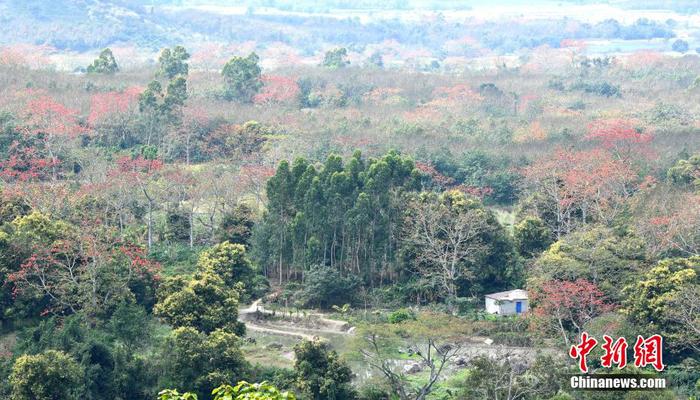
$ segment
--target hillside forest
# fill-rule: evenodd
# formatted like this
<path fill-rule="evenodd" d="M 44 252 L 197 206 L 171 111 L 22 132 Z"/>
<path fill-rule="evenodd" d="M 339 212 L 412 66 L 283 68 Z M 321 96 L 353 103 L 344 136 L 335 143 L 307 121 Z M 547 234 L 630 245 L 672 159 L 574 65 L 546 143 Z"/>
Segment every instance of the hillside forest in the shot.
<path fill-rule="evenodd" d="M 618 12 L 634 15 L 662 7 L 675 18 L 602 19 L 541 13 L 537 7 L 614 7 L 584 0 L 565 6 L 543 1 L 525 12 L 531 17 L 495 17 L 484 3 L 392 1 L 380 6 L 365 2 L 240 2 L 241 14 L 216 1 L 108 2 L 109 1 L 0 2 L 0 24 L 12 29 L 0 33 L 0 398 L 15 400 L 207 400 L 211 399 L 392 400 L 500 399 L 515 400 L 618 399 L 696 399 L 700 394 L 700 52 L 695 2 L 620 2 Z M 628 364 L 624 370 L 602 366 L 600 345 L 588 355 L 588 368 L 596 374 L 651 374 L 666 379 L 666 389 L 649 391 L 574 391 L 566 377 L 580 372 L 578 361 L 568 355 L 586 333 L 603 343 L 603 336 L 628 338 Z M 519 289 L 527 291 L 529 306 L 521 315 L 493 315 L 484 308 L 485 295 Z M 633 363 L 635 338 L 662 335 L 664 370 Z"/>

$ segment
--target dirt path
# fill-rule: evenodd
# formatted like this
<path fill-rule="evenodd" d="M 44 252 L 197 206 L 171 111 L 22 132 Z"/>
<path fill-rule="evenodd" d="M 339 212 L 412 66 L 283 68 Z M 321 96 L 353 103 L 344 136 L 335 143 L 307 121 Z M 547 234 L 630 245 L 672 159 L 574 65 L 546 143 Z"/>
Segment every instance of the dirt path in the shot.
<path fill-rule="evenodd" d="M 272 310 L 266 309 L 260 305 L 262 299 L 258 299 L 246 308 L 239 310 L 239 319 L 245 323 L 246 328 L 252 331 L 263 332 L 272 334 L 296 337 L 308 340 L 312 340 L 316 338 L 325 339 L 321 334 L 337 334 L 346 335 L 351 334 L 352 330 L 347 322 L 338 320 L 328 319 L 323 314 L 317 313 L 311 313 L 306 315 L 314 316 L 328 328 L 313 328 L 297 326 L 291 327 L 281 326 L 277 325 L 273 326 L 267 326 L 258 322 L 255 317 L 256 313 L 273 314 Z"/>

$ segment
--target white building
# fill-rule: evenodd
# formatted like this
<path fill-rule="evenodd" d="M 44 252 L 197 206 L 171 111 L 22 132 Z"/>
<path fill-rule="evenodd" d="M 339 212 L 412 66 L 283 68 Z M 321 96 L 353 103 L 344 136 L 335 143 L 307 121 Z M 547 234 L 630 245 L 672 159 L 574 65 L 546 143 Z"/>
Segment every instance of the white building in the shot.
<path fill-rule="evenodd" d="M 524 313 L 528 311 L 528 295 L 527 291 L 520 289 L 489 294 L 485 295 L 485 308 L 487 313 L 502 315 L 514 315 Z"/>

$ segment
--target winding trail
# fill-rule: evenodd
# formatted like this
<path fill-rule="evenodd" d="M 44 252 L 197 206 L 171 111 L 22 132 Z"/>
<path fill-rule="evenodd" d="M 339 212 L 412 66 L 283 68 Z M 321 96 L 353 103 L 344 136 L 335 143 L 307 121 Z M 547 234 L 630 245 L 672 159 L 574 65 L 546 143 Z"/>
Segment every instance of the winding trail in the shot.
<path fill-rule="evenodd" d="M 297 327 L 277 326 L 271 327 L 257 323 L 256 314 L 273 314 L 272 310 L 267 309 L 260 305 L 262 299 L 258 299 L 246 308 L 239 310 L 239 319 L 243 322 L 248 330 L 286 336 L 296 337 L 301 339 L 310 340 L 318 338 L 322 340 L 328 340 L 319 334 L 326 334 L 347 335 L 352 334 L 353 330 L 346 321 L 335 320 L 327 318 L 322 313 L 307 313 L 308 316 L 314 316 L 329 328 L 317 328 Z"/>

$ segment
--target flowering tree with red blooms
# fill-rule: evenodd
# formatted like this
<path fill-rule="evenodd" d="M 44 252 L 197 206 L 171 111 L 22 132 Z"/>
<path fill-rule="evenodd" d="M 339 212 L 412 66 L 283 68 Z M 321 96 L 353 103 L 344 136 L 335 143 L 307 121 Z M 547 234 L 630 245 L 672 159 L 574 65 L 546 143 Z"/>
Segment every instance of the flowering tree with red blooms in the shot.
<path fill-rule="evenodd" d="M 526 184 L 542 199 L 536 205 L 538 214 L 551 216 L 546 221 L 558 239 L 591 219 L 602 222 L 610 222 L 622 211 L 624 200 L 628 198 L 640 184 L 636 171 L 627 163 L 615 157 L 605 149 L 594 149 L 589 151 L 571 152 L 560 150 L 537 161 L 523 170 Z"/>
<path fill-rule="evenodd" d="M 269 75 L 263 75 L 261 79 L 264 85 L 261 91 L 253 97 L 253 102 L 256 104 L 283 103 L 294 101 L 297 97 L 300 91 L 300 89 L 297 83 L 294 79 L 288 77 Z"/>
<path fill-rule="evenodd" d="M 613 309 L 613 305 L 606 302 L 603 292 L 594 284 L 584 279 L 578 279 L 574 281 L 553 280 L 539 283 L 529 291 L 532 305 L 532 313 L 537 326 L 547 331 L 558 331 L 567 345 L 573 338 L 580 336 L 586 323 L 596 317 Z"/>
<path fill-rule="evenodd" d="M 136 87 L 130 87 L 120 92 L 114 91 L 102 93 L 97 93 L 92 96 L 90 100 L 90 113 L 86 121 L 92 126 L 102 122 L 111 117 L 125 114 L 137 103 L 138 97 L 144 88 Z"/>
<path fill-rule="evenodd" d="M 587 220 L 589 214 L 598 221 L 605 222 L 611 222 L 620 212 L 625 199 L 631 195 L 637 183 L 637 174 L 628 164 L 614 158 L 606 151 L 595 149 L 595 150 L 573 154 L 573 166 L 562 175 L 563 182 L 569 193 L 565 201 L 578 202 L 583 223 Z"/>
<path fill-rule="evenodd" d="M 156 279 L 159 266 L 149 261 L 141 249 L 117 239 L 95 226 L 83 226 L 79 234 L 54 242 L 49 248 L 37 248 L 33 254 L 23 262 L 18 271 L 9 275 L 7 280 L 15 285 L 17 295 L 28 292 L 35 295 L 46 296 L 52 306 L 44 311 L 57 314 L 74 313 L 82 311 L 91 316 L 96 316 L 107 308 L 129 297 L 129 284 L 138 278 Z"/>
<path fill-rule="evenodd" d="M 52 179 L 57 179 L 57 167 L 60 163 L 59 157 L 64 147 L 70 140 L 74 139 L 80 134 L 86 132 L 85 128 L 79 125 L 78 120 L 78 112 L 59 103 L 50 97 L 45 95 L 41 95 L 30 100 L 26 105 L 24 118 L 25 124 L 26 134 L 37 139 L 42 142 L 51 163 Z"/>
<path fill-rule="evenodd" d="M 48 157 L 41 154 L 39 150 L 35 147 L 28 146 L 26 142 L 14 141 L 9 148 L 9 157 L 5 160 L 0 162 L 0 177 L 4 182 L 16 181 L 23 182 L 48 179 L 52 176 L 52 172 L 60 163 L 57 159 Z"/>
<path fill-rule="evenodd" d="M 640 128 L 636 127 L 634 121 L 623 119 L 607 119 L 603 120 L 597 120 L 588 125 L 586 139 L 599 143 L 604 148 L 610 151 L 618 158 L 627 162 L 631 162 L 640 156 L 642 156 L 647 159 L 651 158 L 653 154 L 649 146 L 654 137 L 651 134 L 643 132 Z"/>

